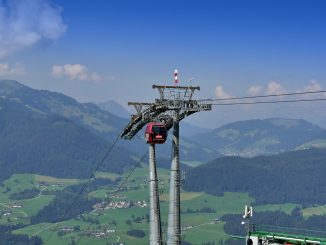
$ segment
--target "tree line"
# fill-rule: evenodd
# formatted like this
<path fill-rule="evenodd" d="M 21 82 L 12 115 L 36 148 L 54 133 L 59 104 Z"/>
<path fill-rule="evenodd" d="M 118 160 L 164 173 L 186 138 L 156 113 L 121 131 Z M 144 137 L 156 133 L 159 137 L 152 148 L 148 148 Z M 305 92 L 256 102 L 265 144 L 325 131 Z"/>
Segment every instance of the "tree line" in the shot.
<path fill-rule="evenodd" d="M 326 171 L 326 149 L 313 149 L 302 151 L 290 152 L 272 156 L 264 156 L 252 158 L 230 157 L 219 158 L 213 161 L 198 167 L 189 170 L 187 174 L 187 180 L 183 188 L 188 191 L 204 191 L 210 194 L 221 196 L 225 192 L 246 192 L 255 199 L 255 204 L 271 204 L 294 203 L 309 206 L 316 204 L 323 205 L 326 201 L 326 179 L 324 175 Z"/>
<path fill-rule="evenodd" d="M 43 244 L 41 238 L 33 236 L 34 237 L 30 237 L 26 235 L 16 234 L 11 233 L 11 231 L 22 228 L 25 226 L 23 225 L 15 225 L 11 226 L 7 225 L 1 225 L 0 228 L 0 242 L 1 244 L 12 245 L 27 245 L 25 244 L 34 245 L 41 245 Z"/>

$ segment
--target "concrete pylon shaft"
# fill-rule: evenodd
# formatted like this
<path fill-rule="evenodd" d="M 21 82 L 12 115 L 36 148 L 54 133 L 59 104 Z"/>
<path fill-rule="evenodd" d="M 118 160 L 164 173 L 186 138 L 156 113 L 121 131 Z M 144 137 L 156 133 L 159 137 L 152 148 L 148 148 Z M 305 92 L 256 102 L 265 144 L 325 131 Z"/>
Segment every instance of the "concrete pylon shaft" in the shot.
<path fill-rule="evenodd" d="M 161 225 L 160 206 L 159 202 L 158 183 L 157 172 L 156 167 L 155 148 L 155 144 L 150 144 L 149 147 L 149 191 L 150 201 L 149 199 L 150 205 L 150 245 L 162 245 L 162 236 Z"/>
<path fill-rule="evenodd" d="M 167 238 L 167 245 L 179 245 L 181 242 L 181 232 L 180 209 L 180 175 L 179 152 L 179 113 L 177 110 L 173 119 L 172 154 L 173 152 L 172 158 L 173 157 L 171 166 L 170 181 L 170 189 L 169 212 L 168 217 Z"/>

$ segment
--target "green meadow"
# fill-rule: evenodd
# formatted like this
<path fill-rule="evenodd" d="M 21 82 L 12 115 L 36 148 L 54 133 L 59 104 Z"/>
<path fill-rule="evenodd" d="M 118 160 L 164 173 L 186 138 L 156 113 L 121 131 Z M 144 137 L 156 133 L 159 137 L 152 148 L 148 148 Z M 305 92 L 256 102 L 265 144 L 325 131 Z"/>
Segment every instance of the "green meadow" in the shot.
<path fill-rule="evenodd" d="M 84 214 L 77 218 L 53 224 L 47 223 L 29 225 L 29 219 L 50 202 L 55 196 L 42 194 L 47 190 L 60 190 L 69 185 L 77 184 L 84 181 L 76 179 L 63 179 L 31 174 L 16 174 L 4 182 L 0 188 L 0 211 L 5 212 L 12 211 L 10 217 L 1 215 L 0 224 L 27 224 L 27 226 L 14 231 L 14 233 L 40 236 L 49 245 L 68 244 L 73 240 L 82 245 L 92 244 L 97 245 L 103 245 L 120 242 L 130 245 L 139 245 L 148 243 L 149 235 L 149 226 L 146 220 L 148 213 L 148 208 L 135 207 L 118 209 L 99 210 Z M 246 193 L 225 192 L 223 196 L 215 196 L 200 192 L 189 192 L 181 191 L 181 205 L 182 239 L 197 244 L 228 239 L 223 229 L 224 223 L 218 219 L 225 214 L 242 214 L 245 205 L 253 204 L 255 200 Z M 149 190 L 147 184 L 148 166 L 144 165 L 137 168 L 118 193 L 122 195 L 123 199 L 110 197 L 117 187 L 102 187 L 89 193 L 89 197 L 94 197 L 105 200 L 109 195 L 111 201 L 125 200 L 129 201 L 144 200 L 148 203 Z M 162 228 L 165 240 L 168 211 L 169 170 L 158 169 L 160 192 Z M 284 204 L 282 205 L 265 205 L 253 207 L 255 211 L 270 211 L 279 210 L 289 214 L 298 204 Z M 36 198 L 14 201 L 9 198 L 12 193 L 16 193 L 37 187 L 41 192 Z M 326 208 L 316 207 L 302 210 L 304 216 L 326 213 Z M 126 176 L 102 172 L 97 172 L 96 177 L 106 178 L 114 180 L 121 176 L 121 181 L 125 181 Z M 143 230 L 146 235 L 142 238 L 131 237 L 126 232 L 131 229 Z M 103 238 L 96 237 L 88 234 L 114 229 L 114 232 Z M 13 203 L 19 203 L 24 207 L 12 209 L 8 206 Z M 75 230 L 59 234 L 64 227 L 75 228 Z M 209 208 L 210 212 L 202 211 Z"/>

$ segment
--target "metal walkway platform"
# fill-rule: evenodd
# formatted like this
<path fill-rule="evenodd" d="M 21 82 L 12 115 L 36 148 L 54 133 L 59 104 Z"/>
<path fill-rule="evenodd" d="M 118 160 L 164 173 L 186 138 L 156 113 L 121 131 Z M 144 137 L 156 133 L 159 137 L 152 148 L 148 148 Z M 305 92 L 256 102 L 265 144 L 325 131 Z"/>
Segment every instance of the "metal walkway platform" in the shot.
<path fill-rule="evenodd" d="M 301 229 L 295 229 L 283 227 L 270 226 L 256 225 L 252 225 L 250 228 L 249 238 L 252 240 L 252 245 L 256 245 L 275 244 L 273 245 L 282 244 L 326 244 L 326 232 L 322 231 L 307 230 Z M 247 243 L 248 245 L 248 238 Z"/>

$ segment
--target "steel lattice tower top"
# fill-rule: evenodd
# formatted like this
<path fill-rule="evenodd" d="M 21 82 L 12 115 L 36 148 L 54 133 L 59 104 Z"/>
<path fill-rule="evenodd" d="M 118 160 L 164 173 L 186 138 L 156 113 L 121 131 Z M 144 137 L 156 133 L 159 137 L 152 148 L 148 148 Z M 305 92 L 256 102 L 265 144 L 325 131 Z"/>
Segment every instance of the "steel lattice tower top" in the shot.
<path fill-rule="evenodd" d="M 132 139 L 143 127 L 143 126 L 152 121 L 159 121 L 165 124 L 168 130 L 172 127 L 173 118 L 173 111 L 179 111 L 179 121 L 192 114 L 202 111 L 210 111 L 212 107 L 211 103 L 206 103 L 192 99 L 193 95 L 196 90 L 200 90 L 199 86 L 194 87 L 192 86 L 175 86 L 153 85 L 153 89 L 158 89 L 160 97 L 151 103 L 141 102 L 128 102 L 128 105 L 133 105 L 136 110 L 136 114 L 132 115 L 130 123 L 126 127 L 121 134 L 121 138 Z"/>

